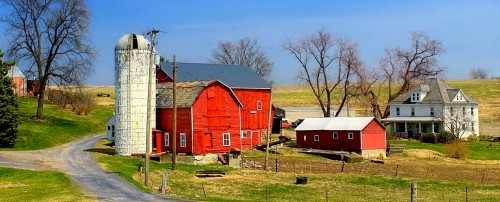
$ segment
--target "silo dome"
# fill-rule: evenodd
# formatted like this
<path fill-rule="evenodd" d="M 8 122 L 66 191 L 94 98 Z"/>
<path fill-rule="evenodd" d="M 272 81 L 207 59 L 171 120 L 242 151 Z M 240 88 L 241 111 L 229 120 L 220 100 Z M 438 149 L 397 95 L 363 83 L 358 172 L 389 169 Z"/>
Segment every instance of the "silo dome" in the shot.
<path fill-rule="evenodd" d="M 124 156 L 129 156 L 133 154 L 144 154 L 146 151 L 146 138 L 151 138 L 151 135 L 146 133 L 148 127 L 147 120 L 148 88 L 149 70 L 151 63 L 151 56 L 150 43 L 144 36 L 136 34 L 127 34 L 119 39 L 115 47 L 115 115 L 115 124 L 116 128 L 115 145 L 116 154 Z M 156 104 L 156 94 L 152 93 L 152 98 L 151 112 L 155 114 Z M 151 115 L 150 121 L 153 128 L 155 127 L 155 115 Z M 153 78 L 156 78 L 156 71 L 151 72 Z M 156 89 L 155 82 L 153 82 L 152 92 Z"/>
<path fill-rule="evenodd" d="M 143 50 L 149 50 L 150 48 L 150 42 L 142 35 L 131 33 L 133 34 L 127 34 L 121 37 L 118 41 L 115 47 L 115 51 L 118 50 L 136 49 Z"/>

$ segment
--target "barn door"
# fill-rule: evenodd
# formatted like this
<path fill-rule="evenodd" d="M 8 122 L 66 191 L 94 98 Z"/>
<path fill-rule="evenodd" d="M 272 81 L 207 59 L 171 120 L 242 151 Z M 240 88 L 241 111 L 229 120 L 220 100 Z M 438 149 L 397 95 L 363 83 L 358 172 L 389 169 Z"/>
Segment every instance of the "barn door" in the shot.
<path fill-rule="evenodd" d="M 213 149 L 212 134 L 213 133 L 205 133 L 204 138 L 204 142 L 206 150 L 207 149 Z"/>

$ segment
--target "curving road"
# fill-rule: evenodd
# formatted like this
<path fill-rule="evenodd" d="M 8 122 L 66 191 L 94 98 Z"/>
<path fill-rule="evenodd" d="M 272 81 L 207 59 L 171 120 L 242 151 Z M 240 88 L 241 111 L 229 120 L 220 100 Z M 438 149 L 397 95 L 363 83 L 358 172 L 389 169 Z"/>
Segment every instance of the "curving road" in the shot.
<path fill-rule="evenodd" d="M 175 199 L 165 198 L 157 195 L 146 193 L 138 189 L 131 184 L 115 174 L 106 172 L 99 167 L 90 153 L 85 151 L 94 147 L 96 142 L 104 137 L 104 135 L 98 135 L 85 138 L 76 142 L 67 144 L 57 147 L 43 150 L 29 151 L 0 151 L 0 166 L 40 170 L 57 170 L 63 172 L 84 189 L 86 193 L 95 196 L 97 200 L 112 201 L 176 201 Z"/>

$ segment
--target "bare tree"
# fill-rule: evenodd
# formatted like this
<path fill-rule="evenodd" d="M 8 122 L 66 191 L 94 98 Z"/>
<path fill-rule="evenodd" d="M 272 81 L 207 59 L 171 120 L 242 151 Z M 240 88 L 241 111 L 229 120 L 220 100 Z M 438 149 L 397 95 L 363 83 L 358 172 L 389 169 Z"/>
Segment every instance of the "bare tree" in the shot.
<path fill-rule="evenodd" d="M 228 64 L 239 65 L 244 65 L 252 69 L 260 76 L 265 78 L 269 78 L 272 70 L 273 64 L 270 59 L 261 49 L 258 44 L 257 40 L 246 37 L 236 42 L 223 41 L 219 42 L 217 49 L 212 51 L 212 58 L 209 62 L 216 63 Z"/>
<path fill-rule="evenodd" d="M 444 125 L 456 138 L 461 139 L 467 131 L 472 131 L 471 126 L 474 122 L 474 116 L 464 107 L 460 107 L 456 106 L 458 107 L 446 107 L 446 108 L 441 116 L 444 120 Z"/>
<path fill-rule="evenodd" d="M 381 92 L 382 86 L 385 82 L 378 82 L 382 78 L 380 73 L 379 73 L 374 69 L 367 69 L 362 66 L 355 69 L 354 72 L 354 78 L 355 82 L 352 86 L 349 92 L 351 97 L 355 98 L 359 105 L 367 105 L 370 107 L 371 113 L 374 117 L 380 120 L 382 116 L 380 109 L 379 99 Z M 378 91 L 374 90 L 378 88 Z"/>
<path fill-rule="evenodd" d="M 472 79 L 488 79 L 489 77 L 489 71 L 484 69 L 478 68 L 474 68 L 469 70 L 469 75 L 471 78 Z"/>
<path fill-rule="evenodd" d="M 435 76 L 443 71 L 444 69 L 438 65 L 438 61 L 437 57 L 444 52 L 441 42 L 430 38 L 425 32 L 412 32 L 410 37 L 411 47 L 408 49 L 395 48 L 393 49 L 385 49 L 385 56 L 380 61 L 380 67 L 389 86 L 389 95 L 387 103 L 389 103 L 399 96 L 407 92 L 412 86 L 415 80 L 424 79 L 429 76 Z M 387 105 L 384 111 L 383 118 L 384 118 L 389 116 L 389 105 Z M 397 81 L 398 85 L 394 86 Z"/>
<path fill-rule="evenodd" d="M 12 12 L 1 20 L 7 23 L 8 27 L 7 32 L 10 38 L 10 55 L 23 62 L 30 65 L 29 72 L 38 76 L 40 83 L 40 94 L 38 100 L 37 114 L 36 119 L 43 119 L 43 101 L 46 87 L 49 79 L 57 84 L 80 85 L 92 70 L 92 64 L 94 56 L 94 51 L 90 44 L 88 37 L 88 33 L 91 15 L 84 0 L 0 0 L 5 4 L 12 8 Z"/>
<path fill-rule="evenodd" d="M 300 72 L 297 78 L 307 83 L 316 97 L 325 117 L 331 117 L 331 108 L 335 94 L 341 95 L 340 104 L 335 116 L 338 116 L 349 95 L 348 90 L 350 87 L 349 78 L 353 73 L 354 69 L 361 67 L 363 63 L 359 57 L 359 52 L 357 48 L 357 44 L 346 38 L 340 38 L 334 39 L 331 34 L 324 29 L 319 29 L 315 35 L 296 40 L 289 39 L 282 45 L 285 50 L 295 57 L 300 64 Z"/>

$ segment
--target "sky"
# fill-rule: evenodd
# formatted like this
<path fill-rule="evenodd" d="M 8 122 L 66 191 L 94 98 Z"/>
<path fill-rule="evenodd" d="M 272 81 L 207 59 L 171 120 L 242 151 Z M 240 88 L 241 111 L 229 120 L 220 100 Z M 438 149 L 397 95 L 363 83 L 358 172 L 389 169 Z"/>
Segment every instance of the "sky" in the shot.
<path fill-rule="evenodd" d="M 90 37 L 98 55 L 94 64 L 95 71 L 89 77 L 86 85 L 114 85 L 114 48 L 119 38 L 128 33 L 145 33 L 153 28 L 161 31 L 157 37 L 157 47 L 160 54 L 171 61 L 175 53 L 178 62 L 207 63 L 219 41 L 235 41 L 245 37 L 256 38 L 261 48 L 270 58 L 274 64 L 271 78 L 277 85 L 299 83 L 295 78 L 300 64 L 280 46 L 288 39 L 296 39 L 315 34 L 319 28 L 324 28 L 335 36 L 347 37 L 358 43 L 361 57 L 368 68 L 378 68 L 378 61 L 383 55 L 384 49 L 397 47 L 406 48 L 410 46 L 409 39 L 411 31 L 425 31 L 431 38 L 441 41 L 446 51 L 439 58 L 439 64 L 446 68 L 445 79 L 466 79 L 470 68 L 480 68 L 488 70 L 491 76 L 500 77 L 500 1 L 421 0 L 417 1 L 382 0 L 377 1 L 365 0 L 352 1 L 322 0 L 275 0 L 271 1 L 259 0 L 206 0 L 178 1 L 156 0 L 152 1 L 114 0 L 88 0 L 87 4 L 92 13 L 90 33 Z M 9 43 L 5 38 L 5 25 L 0 23 L 0 48 L 6 52 Z M 11 11 L 3 4 L 0 8 L 0 15 L 5 15 Z"/>

